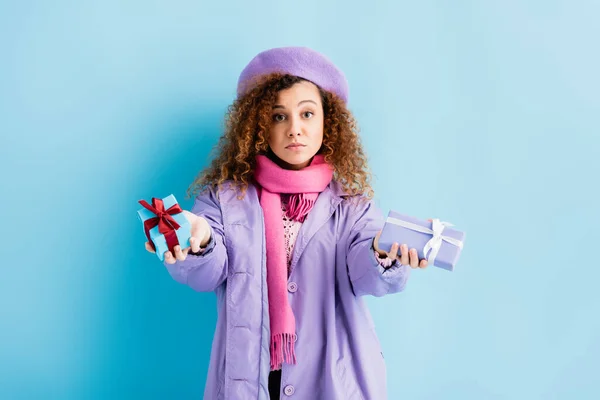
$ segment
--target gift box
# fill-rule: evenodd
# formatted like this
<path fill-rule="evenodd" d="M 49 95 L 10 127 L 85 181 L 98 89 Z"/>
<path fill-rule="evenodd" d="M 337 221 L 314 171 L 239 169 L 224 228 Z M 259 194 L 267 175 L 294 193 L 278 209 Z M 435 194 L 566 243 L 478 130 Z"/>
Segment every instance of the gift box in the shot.
<path fill-rule="evenodd" d="M 457 263 L 462 250 L 466 233 L 452 228 L 452 224 L 435 219 L 428 221 L 390 211 L 387 218 L 378 242 L 379 249 L 389 252 L 393 243 L 406 244 L 409 249 L 414 248 L 418 251 L 419 259 L 428 259 L 428 265 L 432 265 L 449 271 L 453 271 Z"/>
<path fill-rule="evenodd" d="M 164 254 L 168 249 L 174 254 L 174 247 L 179 244 L 183 250 L 190 246 L 189 240 L 191 236 L 191 227 L 181 208 L 172 194 L 162 199 L 156 198 L 152 198 L 152 205 L 143 200 L 138 201 L 144 207 L 137 212 L 139 217 L 143 224 L 146 237 L 151 244 L 160 260 L 164 262 Z"/>

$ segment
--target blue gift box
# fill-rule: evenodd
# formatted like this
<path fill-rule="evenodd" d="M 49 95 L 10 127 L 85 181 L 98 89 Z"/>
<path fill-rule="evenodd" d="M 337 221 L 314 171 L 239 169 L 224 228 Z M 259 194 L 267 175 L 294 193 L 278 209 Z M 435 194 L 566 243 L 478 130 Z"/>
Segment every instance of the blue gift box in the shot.
<path fill-rule="evenodd" d="M 191 226 L 183 213 L 179 212 L 180 213 L 169 214 L 181 227 L 174 229 L 178 242 L 182 249 L 184 249 L 190 246 L 189 240 L 191 236 Z M 156 249 L 156 254 L 161 261 L 164 261 L 164 253 L 169 250 L 165 236 L 166 235 L 160 232 L 158 225 L 149 230 L 149 236 Z M 156 213 L 146 208 L 141 208 L 137 213 L 143 225 L 146 220 L 157 217 Z M 173 206 L 178 204 L 175 197 L 172 194 L 162 199 L 165 211 Z M 156 206 L 155 198 L 150 206 Z"/>
<path fill-rule="evenodd" d="M 418 253 L 419 259 L 427 259 L 429 264 L 453 272 L 462 251 L 465 236 L 464 232 L 449 227 L 454 225 L 436 219 L 428 221 L 390 211 L 387 218 L 378 242 L 379 249 L 389 252 L 393 243 L 406 244 L 409 249 L 415 248 Z"/>

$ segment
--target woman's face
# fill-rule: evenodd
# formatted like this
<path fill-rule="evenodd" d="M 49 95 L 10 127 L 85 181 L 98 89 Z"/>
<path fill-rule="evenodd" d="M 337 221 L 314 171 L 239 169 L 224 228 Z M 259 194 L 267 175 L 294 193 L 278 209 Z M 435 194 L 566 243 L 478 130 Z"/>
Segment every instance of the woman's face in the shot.
<path fill-rule="evenodd" d="M 312 82 L 302 81 L 289 88 L 279 92 L 276 103 L 272 109 L 272 122 L 268 136 L 268 144 L 273 153 L 277 156 L 278 160 L 274 160 L 283 168 L 290 169 L 301 169 L 309 165 L 313 157 L 319 150 L 323 141 L 324 117 L 323 107 L 319 89 Z"/>

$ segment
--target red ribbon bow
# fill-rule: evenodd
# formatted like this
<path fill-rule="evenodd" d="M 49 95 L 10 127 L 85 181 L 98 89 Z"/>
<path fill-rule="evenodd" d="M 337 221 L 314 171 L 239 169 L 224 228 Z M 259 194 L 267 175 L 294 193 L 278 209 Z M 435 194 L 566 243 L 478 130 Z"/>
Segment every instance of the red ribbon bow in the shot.
<path fill-rule="evenodd" d="M 144 228 L 146 236 L 152 248 L 156 251 L 156 248 L 150 236 L 150 230 L 158 225 L 159 232 L 165 236 L 168 248 L 174 255 L 174 247 L 179 244 L 176 231 L 180 226 L 172 216 L 182 212 L 181 208 L 177 203 L 165 211 L 163 199 L 152 198 L 152 206 L 146 200 L 140 200 L 139 203 L 157 216 L 144 220 Z"/>

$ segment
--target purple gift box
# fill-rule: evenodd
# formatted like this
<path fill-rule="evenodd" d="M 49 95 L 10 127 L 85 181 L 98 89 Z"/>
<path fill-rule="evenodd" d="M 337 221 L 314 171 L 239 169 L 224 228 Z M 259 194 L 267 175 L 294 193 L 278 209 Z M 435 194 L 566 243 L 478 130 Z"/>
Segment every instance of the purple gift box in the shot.
<path fill-rule="evenodd" d="M 418 253 L 419 259 L 428 259 L 429 264 L 449 271 L 453 271 L 461 253 L 466 233 L 450 228 L 451 224 L 438 220 L 428 221 L 390 211 L 387 218 L 378 243 L 380 249 L 389 252 L 393 243 L 406 244 L 409 248 L 415 248 Z"/>

